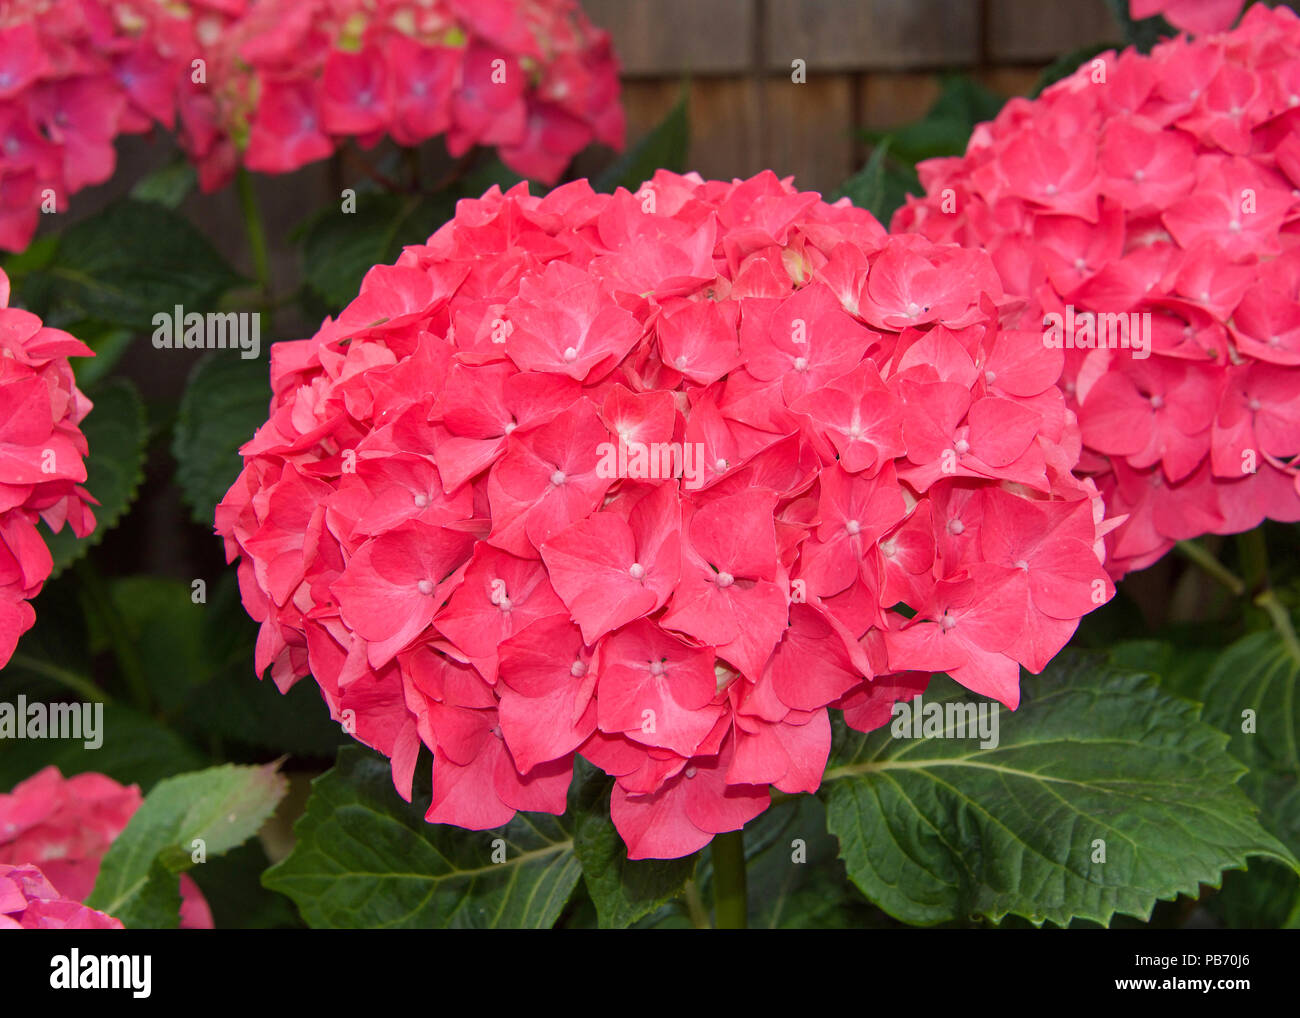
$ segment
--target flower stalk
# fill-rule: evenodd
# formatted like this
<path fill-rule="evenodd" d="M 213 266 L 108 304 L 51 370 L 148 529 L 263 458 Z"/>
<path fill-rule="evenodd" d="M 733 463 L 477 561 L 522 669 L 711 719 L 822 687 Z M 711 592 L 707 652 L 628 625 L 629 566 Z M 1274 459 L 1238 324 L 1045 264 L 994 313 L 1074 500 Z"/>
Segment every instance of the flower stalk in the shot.
<path fill-rule="evenodd" d="M 1295 662 L 1300 665 L 1300 639 L 1298 639 L 1286 607 L 1272 588 L 1268 588 L 1254 599 L 1254 604 L 1268 615 L 1270 621 Z"/>
<path fill-rule="evenodd" d="M 747 927 L 747 895 L 743 831 L 738 830 L 717 835 L 713 840 L 711 850 L 713 871 L 715 926 L 719 929 L 743 929 Z"/>
<path fill-rule="evenodd" d="M 1245 593 L 1246 585 L 1244 581 L 1228 569 L 1212 554 L 1194 541 L 1184 540 L 1176 543 L 1175 547 L 1178 552 L 1203 571 L 1226 587 L 1233 595 L 1238 597 Z"/>
<path fill-rule="evenodd" d="M 241 167 L 237 174 L 237 189 L 246 229 L 246 234 L 255 277 L 263 304 L 268 306 L 270 299 L 271 287 L 268 250 L 265 230 L 251 177 L 246 170 Z"/>

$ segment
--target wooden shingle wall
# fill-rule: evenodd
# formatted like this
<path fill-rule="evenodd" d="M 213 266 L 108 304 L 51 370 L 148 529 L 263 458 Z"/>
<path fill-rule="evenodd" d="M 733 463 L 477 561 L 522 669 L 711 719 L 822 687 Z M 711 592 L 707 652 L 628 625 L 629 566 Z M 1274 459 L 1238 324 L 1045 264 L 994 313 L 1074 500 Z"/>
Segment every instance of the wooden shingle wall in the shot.
<path fill-rule="evenodd" d="M 692 124 L 692 167 L 708 177 L 748 176 L 766 167 L 795 178 L 799 186 L 829 193 L 861 165 L 867 151 L 858 134 L 863 128 L 887 128 L 922 116 L 937 93 L 938 74 L 963 70 L 1004 95 L 1023 93 L 1032 87 L 1041 68 L 1065 52 L 1120 37 L 1103 0 L 581 0 L 593 21 L 610 31 L 623 65 L 630 140 L 637 140 L 667 114 L 683 87 L 689 88 Z M 805 61 L 807 83 L 792 83 L 792 61 Z"/>

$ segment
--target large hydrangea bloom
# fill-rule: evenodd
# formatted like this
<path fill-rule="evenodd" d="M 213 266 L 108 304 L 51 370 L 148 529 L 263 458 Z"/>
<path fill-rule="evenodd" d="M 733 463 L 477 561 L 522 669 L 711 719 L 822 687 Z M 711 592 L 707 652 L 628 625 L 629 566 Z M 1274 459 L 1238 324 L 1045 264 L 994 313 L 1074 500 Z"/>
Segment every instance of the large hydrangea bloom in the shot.
<path fill-rule="evenodd" d="M 482 830 L 506 823 L 518 809 L 562 813 L 576 753 L 616 777 L 611 813 L 634 858 L 684 856 L 763 811 L 772 785 L 790 794 L 818 788 L 830 745 L 829 705 L 866 731 L 937 670 L 1014 708 L 1020 665 L 1039 671 L 1073 633 L 1079 617 L 1107 599 L 1097 491 L 1071 474 L 1080 446 L 1077 424 L 1055 384 L 1062 362 L 1042 355 L 1038 334 L 999 329 L 1000 282 L 987 255 L 910 236 L 890 238 L 868 212 L 799 192 L 770 173 L 726 184 L 661 171 L 637 193 L 597 194 L 582 180 L 536 198 L 523 186 L 460 203 L 453 220 L 391 265 L 371 269 L 356 300 L 310 339 L 273 346 L 271 418 L 244 447 L 245 469 L 217 510 L 217 526 L 238 569 L 245 606 L 261 624 L 256 664 L 284 689 L 312 674 L 336 720 L 391 759 L 395 785 L 408 800 L 420 743 L 434 754 L 429 820 Z"/>
<path fill-rule="evenodd" d="M 113 917 L 87 907 L 77 900 L 60 894 L 36 866 L 0 863 L 0 930 L 27 929 L 57 929 L 74 930 L 123 929 L 122 923 Z"/>
<path fill-rule="evenodd" d="M 328 156 L 346 138 L 368 147 L 386 136 L 408 147 L 442 134 L 453 157 L 478 145 L 494 147 L 508 167 L 535 179 L 555 181 L 576 153 L 593 140 L 620 149 L 625 136 L 616 62 L 608 35 L 591 24 L 572 0 L 14 0 L 0 5 L 0 250 L 23 251 L 44 213 L 66 210 L 70 196 L 113 175 L 117 135 L 176 128 L 207 192 L 225 186 L 239 164 L 266 173 L 286 173 Z"/>
<path fill-rule="evenodd" d="M 476 145 L 496 147 L 504 163 L 521 174 L 546 181 L 556 180 L 575 154 L 593 140 L 621 149 L 625 132 L 616 65 L 608 35 L 592 26 L 572 0 L 254 0 L 232 4 L 241 14 L 206 45 L 207 84 L 186 90 L 182 97 L 183 142 L 199 164 L 201 183 L 209 190 L 225 184 L 239 159 L 251 170 L 286 173 L 330 155 L 342 139 L 353 138 L 367 148 L 387 135 L 400 145 L 413 146 L 442 134 L 452 156 L 460 156 Z"/>
<path fill-rule="evenodd" d="M 0 867 L 36 865 L 60 898 L 83 902 L 92 892 L 105 853 L 143 802 L 138 785 L 124 786 L 103 774 L 86 773 L 66 778 L 52 765 L 14 787 L 10 794 L 0 793 Z M 192 929 L 212 929 L 213 921 L 209 907 L 199 888 L 187 874 L 181 874 L 181 927 Z"/>
<path fill-rule="evenodd" d="M 87 477 L 83 458 L 89 451 L 79 425 L 92 406 L 76 386 L 68 357 L 93 355 L 89 348 L 66 332 L 45 326 L 35 314 L 9 306 L 9 278 L 0 270 L 0 669 L 9 661 L 19 637 L 35 623 L 35 613 L 28 602 L 38 594 L 52 569 L 51 555 L 35 524 L 42 519 L 55 533 L 67 524 L 79 538 L 92 532 L 96 523 L 89 504 L 94 501 L 81 485 Z"/>
<path fill-rule="evenodd" d="M 155 124 L 170 128 L 175 122 L 178 97 L 197 54 L 196 31 L 216 16 L 202 0 L 191 4 L 144 0 L 13 0 L 0 5 L 0 248 L 18 252 L 27 246 L 43 211 L 64 211 L 72 193 L 107 180 L 115 169 L 114 139 L 120 134 L 143 132 Z"/>
<path fill-rule="evenodd" d="M 1105 54 L 1033 100 L 1013 99 L 993 122 L 976 128 L 965 157 L 930 161 L 919 168 L 927 196 L 898 210 L 893 227 L 989 251 L 1008 290 L 1027 302 L 1020 319 L 1026 329 L 1050 329 L 1088 313 L 1124 316 L 1130 328 L 1149 313 L 1150 350 L 1114 349 L 1116 319 L 1108 319 L 1106 347 L 1065 349 L 1064 389 L 1077 412 L 1086 449 L 1079 470 L 1096 478 L 1110 514 L 1129 517 L 1110 537 L 1108 561 L 1115 576 L 1151 564 L 1183 538 L 1248 530 L 1267 518 L 1292 522 L 1300 516 L 1300 223 L 1300 21 L 1290 10 L 1256 5 L 1233 33 L 1160 43 L 1148 58 L 1131 51 Z M 1098 343 L 1102 319 L 1093 333 L 1075 328 L 1082 343 Z M 1034 358 L 1059 357 L 1059 351 L 1038 350 Z"/>

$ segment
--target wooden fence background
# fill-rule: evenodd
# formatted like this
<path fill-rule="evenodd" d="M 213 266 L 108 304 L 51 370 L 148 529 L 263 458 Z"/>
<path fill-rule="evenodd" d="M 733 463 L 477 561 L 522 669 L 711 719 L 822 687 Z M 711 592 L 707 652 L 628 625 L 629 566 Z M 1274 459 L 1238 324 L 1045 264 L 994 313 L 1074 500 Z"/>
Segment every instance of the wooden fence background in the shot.
<path fill-rule="evenodd" d="M 940 73 L 961 70 L 1003 95 L 1025 94 L 1033 87 L 1043 67 L 1059 56 L 1088 44 L 1117 40 L 1121 34 L 1103 0 L 581 0 L 593 20 L 610 31 L 625 70 L 624 92 L 631 139 L 643 135 L 670 110 L 689 76 L 693 167 L 708 177 L 748 176 L 766 167 L 784 175 L 793 174 L 799 186 L 828 193 L 864 164 L 867 147 L 858 139 L 861 129 L 891 127 L 921 117 L 937 95 Z M 791 83 L 791 66 L 794 59 L 806 61 L 807 83 Z"/>

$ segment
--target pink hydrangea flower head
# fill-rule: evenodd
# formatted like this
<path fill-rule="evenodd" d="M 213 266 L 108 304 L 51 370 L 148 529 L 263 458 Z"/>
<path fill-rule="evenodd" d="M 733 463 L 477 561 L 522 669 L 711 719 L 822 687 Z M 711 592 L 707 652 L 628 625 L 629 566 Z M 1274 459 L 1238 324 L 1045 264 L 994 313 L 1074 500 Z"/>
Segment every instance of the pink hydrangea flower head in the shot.
<path fill-rule="evenodd" d="M 125 786 L 102 774 L 86 773 L 66 778 L 52 765 L 14 787 L 11 793 L 0 793 L 0 866 L 36 865 L 58 896 L 76 902 L 84 901 L 92 892 L 104 854 L 144 800 L 137 785 Z M 181 874 L 181 928 L 210 929 L 214 926 L 209 906 L 198 887 L 187 874 Z"/>
<path fill-rule="evenodd" d="M 92 405 L 77 388 L 68 357 L 93 355 L 89 348 L 66 332 L 45 326 L 35 314 L 9 305 L 9 280 L 0 270 L 0 668 L 10 660 L 19 637 L 35 623 L 35 613 L 28 602 L 38 595 L 53 566 L 50 552 L 35 526 L 42 519 L 55 533 L 67 524 L 79 538 L 94 530 L 93 499 L 81 485 L 86 479 L 86 439 L 78 427 Z"/>
<path fill-rule="evenodd" d="M 1250 530 L 1263 520 L 1300 521 L 1297 466 L 1300 449 L 1300 83 L 1300 20 L 1288 8 L 1254 5 L 1232 32 L 1164 41 L 1147 58 L 1132 51 L 1103 54 L 1032 101 L 1013 99 L 993 122 L 977 127 L 964 157 L 929 161 L 919 168 L 927 194 L 897 211 L 894 228 L 989 251 L 1008 291 L 1024 303 L 1017 324 L 1042 336 L 1045 345 L 1031 355 L 1044 368 L 1063 359 L 1062 388 L 1078 417 L 1084 449 L 1076 473 L 1095 481 L 1113 518 L 1126 521 L 1107 535 L 1109 569 L 1115 578 L 1156 561 L 1180 539 Z"/>
<path fill-rule="evenodd" d="M 154 0 L 78 0 L 74 3 L 52 3 L 48 0 L 16 0 L 0 5 L 0 250 L 21 251 L 27 246 L 43 212 L 65 211 L 73 193 L 109 179 L 116 165 L 114 140 L 118 135 L 145 132 L 156 124 L 170 129 L 175 123 L 179 95 L 199 51 L 194 31 L 204 8 Z"/>
<path fill-rule="evenodd" d="M 524 810 L 562 812 L 577 755 L 614 777 L 612 814 L 633 858 L 685 856 L 764 811 L 773 786 L 789 794 L 818 788 L 831 743 L 830 707 L 864 731 L 878 726 L 937 669 L 1014 708 L 1021 665 L 1038 672 L 1073 633 L 1079 618 L 1114 594 L 1102 562 L 1105 527 L 1096 486 L 1073 475 L 1081 443 L 1078 424 L 1056 383 L 1064 361 L 1043 362 L 1039 335 L 1001 326 L 1013 311 L 989 256 L 914 236 L 890 237 L 867 212 L 802 192 L 769 172 L 730 183 L 660 171 L 636 193 L 598 194 L 583 180 L 536 197 L 524 185 L 460 203 L 452 220 L 392 265 L 371 269 L 356 300 L 309 339 L 273 346 L 269 419 L 243 448 L 244 469 L 215 514 L 249 612 L 261 625 L 255 667 L 285 689 L 311 674 L 334 718 L 391 760 L 394 785 L 409 800 L 421 745 L 434 757 L 428 820 L 485 830 Z"/>
<path fill-rule="evenodd" d="M 1130 15 L 1135 19 L 1139 20 L 1161 15 L 1175 28 L 1194 35 L 1222 32 L 1232 27 L 1243 8 L 1243 0 L 1130 0 Z"/>
<path fill-rule="evenodd" d="M 577 152 L 593 141 L 621 149 L 625 127 L 619 96 L 618 65 L 607 34 L 591 25 L 575 0 L 496 0 L 492 2 L 388 0 L 362 3 L 357 0 L 87 0 L 55 5 L 46 0 L 15 0 L 0 7 L 0 249 L 20 251 L 29 243 L 43 212 L 64 211 L 72 194 L 109 179 L 115 168 L 115 138 L 160 127 L 176 131 L 207 192 L 226 186 L 240 163 L 259 172 L 286 173 L 328 156 L 347 138 L 369 148 L 386 135 L 402 146 L 415 146 L 441 134 L 454 157 L 478 145 L 495 147 L 506 166 L 534 179 L 556 180 Z"/>
<path fill-rule="evenodd" d="M 608 35 L 588 22 L 575 0 L 496 0 L 492 2 L 385 0 L 365 4 L 352 0 L 257 0 L 226 24 L 200 29 L 208 79 L 181 90 L 182 141 L 199 168 L 201 185 L 208 191 L 224 186 L 239 163 L 265 173 L 286 173 L 326 157 L 348 138 L 369 149 L 386 135 L 405 147 L 443 135 L 450 155 L 459 157 L 477 145 L 495 147 L 505 164 L 520 174 L 549 182 L 557 179 L 574 155 L 592 141 L 621 149 L 625 123 L 619 102 L 618 69 Z"/>
<path fill-rule="evenodd" d="M 77 930 L 123 929 L 122 923 L 113 917 L 87 907 L 80 902 L 57 891 L 38 867 L 29 864 L 19 865 L 0 863 L 0 929 L 54 929 Z"/>

